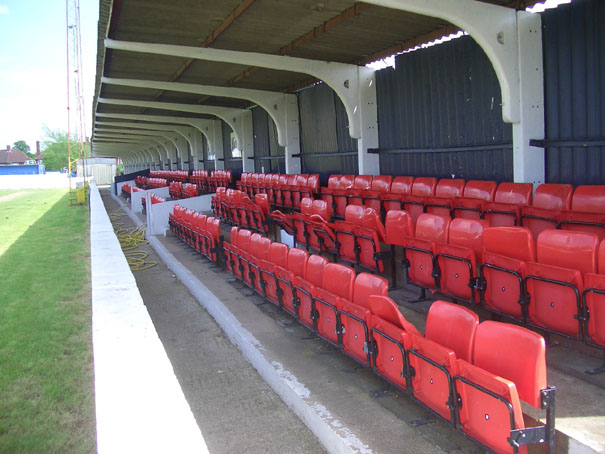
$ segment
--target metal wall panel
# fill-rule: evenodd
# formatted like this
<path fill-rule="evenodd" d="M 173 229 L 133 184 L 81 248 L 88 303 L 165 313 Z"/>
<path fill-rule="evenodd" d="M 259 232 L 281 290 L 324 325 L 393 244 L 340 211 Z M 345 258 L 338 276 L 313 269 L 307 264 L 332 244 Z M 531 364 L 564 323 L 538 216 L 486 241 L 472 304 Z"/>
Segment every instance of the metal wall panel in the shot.
<path fill-rule="evenodd" d="M 261 157 L 280 156 L 285 156 L 285 148 L 278 145 L 277 132 L 275 124 L 266 111 L 260 107 L 252 108 L 253 122 L 254 144 L 255 167 L 259 172 L 272 173 L 285 173 L 285 161 L 282 159 L 257 159 Z"/>
<path fill-rule="evenodd" d="M 601 145 L 605 142 L 605 2 L 597 0 L 575 0 L 571 3 L 543 13 L 543 30 L 546 140 L 567 140 L 566 147 L 555 145 L 546 148 L 546 178 L 549 183 L 594 184 L 605 184 L 605 146 L 568 146 L 580 144 L 587 139 L 601 139 Z"/>
<path fill-rule="evenodd" d="M 416 152 L 394 153 L 381 153 L 380 162 L 381 173 L 394 175 L 433 176 L 441 178 L 489 179 L 499 181 L 510 181 L 513 177 L 512 152 L 512 127 L 502 121 L 500 88 L 493 67 L 482 50 L 471 37 L 466 36 L 440 45 L 418 51 L 400 55 L 396 59 L 396 69 L 386 69 L 377 72 L 377 96 L 379 131 L 379 148 L 383 150 L 417 150 Z M 472 147 L 473 152 L 464 150 Z"/>
<path fill-rule="evenodd" d="M 358 150 L 356 140 L 349 138 L 348 120 L 343 104 L 330 87 L 322 83 L 303 90 L 298 93 L 298 97 L 300 117 L 302 166 L 303 173 L 319 173 L 323 184 L 327 184 L 327 179 L 331 173 L 343 173 L 358 174 L 358 160 L 356 155 L 332 156 L 320 156 L 324 153 L 344 153 Z"/>

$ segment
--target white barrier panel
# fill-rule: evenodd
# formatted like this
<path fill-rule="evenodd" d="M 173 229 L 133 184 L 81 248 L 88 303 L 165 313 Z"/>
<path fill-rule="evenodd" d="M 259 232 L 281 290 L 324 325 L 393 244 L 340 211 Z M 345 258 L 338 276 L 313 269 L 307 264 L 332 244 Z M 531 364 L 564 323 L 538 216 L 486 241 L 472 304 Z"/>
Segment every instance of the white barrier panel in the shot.
<path fill-rule="evenodd" d="M 131 207 L 132 212 L 137 213 L 142 212 L 142 206 L 141 199 L 145 198 L 147 193 L 153 193 L 160 197 L 167 198 L 169 197 L 169 187 L 162 187 L 160 188 L 154 188 L 131 193 Z"/>
<path fill-rule="evenodd" d="M 125 184 L 129 184 L 131 187 L 134 186 L 135 186 L 134 181 L 135 180 L 131 180 L 127 181 L 124 181 L 116 183 L 116 194 L 114 195 L 121 196 L 122 188 Z"/>
<path fill-rule="evenodd" d="M 149 197 L 147 194 L 147 235 L 164 235 L 169 228 L 168 220 L 170 212 L 172 214 L 174 205 L 178 204 L 184 207 L 200 212 L 206 212 L 211 211 L 211 199 L 214 194 L 208 194 L 208 195 L 172 201 L 151 205 Z"/>

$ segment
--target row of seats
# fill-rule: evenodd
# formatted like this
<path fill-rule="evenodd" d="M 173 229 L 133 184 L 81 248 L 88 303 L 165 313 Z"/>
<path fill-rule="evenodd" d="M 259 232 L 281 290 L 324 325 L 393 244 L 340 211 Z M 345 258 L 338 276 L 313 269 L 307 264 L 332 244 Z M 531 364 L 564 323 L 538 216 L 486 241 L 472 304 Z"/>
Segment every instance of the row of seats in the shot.
<path fill-rule="evenodd" d="M 477 314 L 465 308 L 442 301 L 434 302 L 428 314 L 425 337 L 403 317 L 395 304 L 387 295 L 387 282 L 384 278 L 368 273 L 355 274 L 353 269 L 339 263 L 330 263 L 320 255 L 309 255 L 306 251 L 288 246 L 244 229 L 232 227 L 229 242 L 224 242 L 225 264 L 227 270 L 264 298 L 292 315 L 297 321 L 359 363 L 372 369 L 379 375 L 427 407 L 450 424 L 484 446 L 496 452 L 524 452 L 528 431 L 542 431 L 542 442 L 548 443 L 554 453 L 554 440 L 549 429 L 554 428 L 554 389 L 547 387 L 544 338 L 522 327 L 491 321 L 479 323 Z M 549 408 L 549 426 L 525 430 L 520 400 L 538 408 Z"/>
<path fill-rule="evenodd" d="M 484 220 L 463 219 L 425 213 L 420 215 L 414 228 L 410 215 L 404 211 L 391 210 L 387 215 L 385 230 L 387 243 L 404 249 L 402 263 L 408 283 L 443 294 L 457 300 L 479 304 L 488 310 L 536 327 L 605 348 L 605 299 L 601 293 L 605 288 L 605 240 L 602 244 L 594 233 L 548 229 L 541 232 L 535 242 L 530 230 L 523 227 L 489 227 Z"/>
<path fill-rule="evenodd" d="M 216 191 L 216 195 L 212 197 L 211 205 L 214 214 L 225 222 L 229 224 L 251 229 L 266 234 L 269 232 L 269 203 L 266 194 L 257 194 L 252 201 L 244 192 L 237 190 L 220 187 Z"/>
<path fill-rule="evenodd" d="M 271 216 L 280 227 L 293 236 L 297 244 L 304 245 L 306 249 L 321 253 L 328 252 L 334 254 L 336 259 L 375 272 L 384 272 L 384 259 L 389 255 L 382 252 L 381 243 L 386 243 L 385 230 L 378 214 L 373 208 L 354 205 L 346 206 L 344 221 L 328 222 L 329 216 L 327 202 L 323 200 L 312 200 L 308 197 L 302 200 L 300 213 L 285 214 L 278 211 L 271 212 Z"/>
<path fill-rule="evenodd" d="M 300 209 L 300 202 L 304 197 L 312 198 L 319 193 L 320 185 L 319 174 L 291 174 L 289 175 L 283 174 L 243 173 L 240 180 L 236 184 L 237 189 L 241 190 L 247 194 L 251 199 L 257 194 L 267 194 L 268 198 L 270 204 L 281 208 L 296 209 Z"/>
<path fill-rule="evenodd" d="M 208 170 L 193 170 L 189 176 L 188 181 L 193 184 L 197 185 L 199 193 L 205 192 L 209 192 L 208 181 L 209 174 Z"/>
<path fill-rule="evenodd" d="M 151 192 L 150 196 L 150 200 L 152 205 L 153 205 L 166 202 L 165 201 L 165 199 Z M 142 207 L 142 211 L 145 215 L 146 211 L 146 199 L 144 196 L 141 200 Z"/>
<path fill-rule="evenodd" d="M 122 196 L 128 199 L 130 198 L 132 192 L 139 192 L 140 190 L 139 188 L 135 186 L 131 186 L 130 184 L 123 184 L 121 190 L 121 192 Z"/>
<path fill-rule="evenodd" d="M 169 181 L 175 181 L 184 182 L 188 181 L 189 171 L 185 170 L 150 170 L 149 175 L 150 178 L 160 178 L 165 179 Z"/>
<path fill-rule="evenodd" d="M 192 183 L 183 183 L 174 181 L 169 184 L 169 194 L 172 200 L 184 199 L 185 198 L 196 197 L 199 195 L 198 190 L 198 186 Z"/>
<path fill-rule="evenodd" d="M 151 189 L 164 187 L 168 186 L 168 180 L 167 180 L 163 178 L 147 178 L 146 186 L 145 189 Z"/>
<path fill-rule="evenodd" d="M 169 223 L 170 229 L 177 238 L 190 246 L 214 263 L 219 263 L 219 258 L 222 254 L 223 240 L 220 227 L 220 219 L 204 215 L 193 210 L 185 208 L 180 205 L 176 204 L 172 213 L 169 213 Z"/>
<path fill-rule="evenodd" d="M 216 192 L 217 188 L 222 187 L 226 188 L 230 186 L 232 181 L 232 170 L 212 170 L 207 180 L 208 187 L 208 191 L 212 192 Z"/>
<path fill-rule="evenodd" d="M 146 188 L 147 182 L 147 177 L 139 175 L 135 178 L 134 182 L 136 186 L 142 188 Z"/>
<path fill-rule="evenodd" d="M 491 226 L 507 226 L 524 225 L 531 229 L 535 238 L 545 228 L 560 228 L 570 230 L 590 231 L 598 235 L 601 240 L 605 237 L 605 186 L 579 186 L 574 190 L 570 184 L 543 184 L 537 187 L 534 196 L 532 183 L 516 183 L 504 182 L 499 185 L 494 181 L 449 179 L 379 176 L 331 175 L 327 188 L 321 188 L 321 198 L 327 201 L 331 214 L 341 218 L 348 203 L 369 206 L 380 212 L 384 218 L 389 210 L 394 209 L 409 211 L 414 223 L 421 213 L 427 213 L 474 219 L 486 219 Z"/>

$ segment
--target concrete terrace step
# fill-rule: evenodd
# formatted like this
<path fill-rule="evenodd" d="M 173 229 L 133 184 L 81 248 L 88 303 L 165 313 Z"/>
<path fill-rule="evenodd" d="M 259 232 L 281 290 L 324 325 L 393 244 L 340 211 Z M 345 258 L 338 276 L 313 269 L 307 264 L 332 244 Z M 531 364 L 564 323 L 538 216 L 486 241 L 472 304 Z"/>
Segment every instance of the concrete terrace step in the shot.
<path fill-rule="evenodd" d="M 407 452 L 482 452 L 478 447 L 368 370 L 362 368 L 322 340 L 313 338 L 305 328 L 293 322 L 291 317 L 247 289 L 220 269 L 211 269 L 191 254 L 191 250 L 170 235 L 150 238 L 150 242 L 165 262 L 216 319 L 227 334 L 284 400 L 293 408 L 331 452 L 400 452 L 404 446 Z M 584 453 L 605 452 L 605 377 L 585 377 L 582 370 L 599 365 L 599 359 L 576 349 L 571 345 L 550 340 L 548 351 L 548 384 L 557 386 L 557 452 Z M 405 303 L 400 308 L 406 318 L 422 331 L 430 302 L 411 305 L 406 302 L 415 296 L 404 289 L 391 293 L 391 297 Z M 542 414 L 525 405 L 524 411 L 536 419 Z M 538 447 L 529 452 L 544 452 Z"/>

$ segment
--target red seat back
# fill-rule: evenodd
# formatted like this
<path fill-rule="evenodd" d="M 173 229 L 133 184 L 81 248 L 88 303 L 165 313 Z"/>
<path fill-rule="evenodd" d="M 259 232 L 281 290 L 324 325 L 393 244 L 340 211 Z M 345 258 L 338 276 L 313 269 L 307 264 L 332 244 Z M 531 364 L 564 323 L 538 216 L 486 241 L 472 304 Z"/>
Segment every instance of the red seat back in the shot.
<path fill-rule="evenodd" d="M 605 213 L 605 186 L 601 185 L 583 185 L 576 188 L 573 194 L 571 209 L 577 211 L 599 213 Z"/>
<path fill-rule="evenodd" d="M 586 273 L 595 273 L 597 269 L 597 253 L 599 246 L 598 238 L 595 234 L 582 232 L 556 230 L 552 229 L 548 229 L 543 231 L 538 237 L 536 248 L 537 250 L 537 261 L 540 263 L 559 267 L 572 269 L 580 271 L 582 276 Z"/>
<path fill-rule="evenodd" d="M 391 184 L 393 179 L 393 177 L 389 175 L 380 175 L 374 177 L 371 184 L 371 189 L 382 192 L 389 192 L 391 188 Z"/>
<path fill-rule="evenodd" d="M 437 343 L 454 351 L 458 358 L 472 363 L 475 332 L 479 322 L 479 318 L 477 314 L 466 308 L 456 304 L 439 300 L 432 303 L 427 316 L 425 331 L 425 337 Z"/>
<path fill-rule="evenodd" d="M 296 181 L 296 186 L 298 186 L 301 188 L 305 187 L 307 186 L 308 176 L 309 175 L 301 174 L 297 176 Z"/>
<path fill-rule="evenodd" d="M 437 183 L 437 178 L 429 177 L 418 177 L 413 181 L 411 193 L 414 196 L 432 196 L 435 194 L 435 190 Z"/>
<path fill-rule="evenodd" d="M 523 227 L 489 227 L 484 229 L 483 234 L 483 244 L 485 251 L 517 259 L 526 262 L 532 262 L 536 260 L 535 245 L 530 230 Z"/>
<path fill-rule="evenodd" d="M 380 242 L 386 242 L 386 234 L 384 225 L 383 225 L 379 215 L 374 208 L 366 207 L 363 213 L 362 226 L 369 229 L 375 231 L 377 235 Z M 378 249 L 379 245 L 376 245 Z"/>
<path fill-rule="evenodd" d="M 248 250 L 249 254 L 255 257 L 256 257 L 259 251 L 260 245 L 260 241 L 262 237 L 259 233 L 252 233 L 250 237 L 250 241 Z"/>
<path fill-rule="evenodd" d="M 497 183 L 494 181 L 471 180 L 466 183 L 463 196 L 466 198 L 470 198 L 483 200 L 488 201 L 493 201 L 497 186 Z"/>
<path fill-rule="evenodd" d="M 313 193 L 317 193 L 319 190 L 320 181 L 319 174 L 312 174 L 308 176 L 307 182 L 307 186 Z"/>
<path fill-rule="evenodd" d="M 356 205 L 347 205 L 345 211 L 345 222 L 349 222 L 358 225 L 363 225 L 364 209 L 362 206 Z"/>
<path fill-rule="evenodd" d="M 338 189 L 341 176 L 342 175 L 338 174 L 336 175 L 332 175 L 329 177 L 328 184 L 328 189 Z"/>
<path fill-rule="evenodd" d="M 568 184 L 549 184 L 546 183 L 539 185 L 535 192 L 532 207 L 554 210 L 566 210 L 571 208 L 571 200 L 573 187 Z"/>
<path fill-rule="evenodd" d="M 376 275 L 368 273 L 360 273 L 356 278 L 354 283 L 353 296 L 352 302 L 358 305 L 370 309 L 369 297 L 373 295 L 384 296 L 384 297 L 388 296 L 388 283 L 386 279 Z"/>
<path fill-rule="evenodd" d="M 339 180 L 338 189 L 342 190 L 351 188 L 353 185 L 354 180 L 355 176 L 353 175 L 342 175 Z"/>
<path fill-rule="evenodd" d="M 301 249 L 295 248 L 291 248 L 288 253 L 287 265 L 287 269 L 295 275 L 304 278 L 306 274 L 308 258 L 308 253 Z"/>
<path fill-rule="evenodd" d="M 287 268 L 289 249 L 288 245 L 278 242 L 272 242 L 269 248 L 269 256 L 268 260 L 274 264 L 283 268 Z"/>
<path fill-rule="evenodd" d="M 256 203 L 263 213 L 268 214 L 270 210 L 270 206 L 268 198 L 268 195 L 264 193 L 260 193 L 262 194 L 256 194 L 254 198 Z"/>
<path fill-rule="evenodd" d="M 414 181 L 414 177 L 404 176 L 399 176 L 394 178 L 391 184 L 390 192 L 394 193 L 403 194 L 410 194 L 412 191 L 412 186 Z"/>
<path fill-rule="evenodd" d="M 321 287 L 332 294 L 350 301 L 352 300 L 353 288 L 355 276 L 355 273 L 353 269 L 347 266 L 336 263 L 329 263 L 324 267 L 323 278 L 323 283 Z"/>
<path fill-rule="evenodd" d="M 437 184 L 435 191 L 435 197 L 442 197 L 453 198 L 462 196 L 464 189 L 465 184 L 465 180 L 461 179 L 441 179 Z"/>
<path fill-rule="evenodd" d="M 545 353 L 545 341 L 541 335 L 520 326 L 492 321 L 485 321 L 478 326 L 475 334 L 474 357 L 473 364 L 485 370 L 515 383 L 520 399 L 537 408 L 541 408 L 540 390 L 547 388 L 547 379 Z"/>
<path fill-rule="evenodd" d="M 372 180 L 373 180 L 373 176 L 369 175 L 358 175 L 354 177 L 353 189 L 362 190 L 367 190 L 371 188 Z"/>
<path fill-rule="evenodd" d="M 417 239 L 430 241 L 436 243 L 447 243 L 449 234 L 450 218 L 445 216 L 423 213 L 417 219 L 415 231 L 415 238 Z"/>
<path fill-rule="evenodd" d="M 312 205 L 312 214 L 315 214 L 321 216 L 327 222 L 330 218 L 327 201 L 323 200 L 313 200 Z"/>
<path fill-rule="evenodd" d="M 317 287 L 322 287 L 324 282 L 324 275 L 325 269 L 329 262 L 323 257 L 319 255 L 311 255 L 307 262 L 305 278 L 308 282 Z"/>
<path fill-rule="evenodd" d="M 397 306 L 393 300 L 387 296 L 371 295 L 369 298 L 369 305 L 371 313 L 376 316 L 409 333 L 420 335 L 420 333 L 413 324 L 406 320 L 399 310 Z"/>
<path fill-rule="evenodd" d="M 533 187 L 532 183 L 524 183 L 502 182 L 497 189 L 494 198 L 495 202 L 516 204 L 521 205 L 531 205 L 533 198 Z"/>
<path fill-rule="evenodd" d="M 407 212 L 399 210 L 391 210 L 387 212 L 385 223 L 385 235 L 386 243 L 401 246 L 405 246 L 407 242 L 407 238 L 414 236 L 414 227 L 411 216 Z"/>
<path fill-rule="evenodd" d="M 303 198 L 301 201 L 301 213 L 304 215 L 309 215 L 309 216 L 313 213 L 312 209 L 313 201 L 309 198 Z"/>
<path fill-rule="evenodd" d="M 476 220 L 460 218 L 456 218 L 451 221 L 449 231 L 448 244 L 461 247 L 468 248 L 474 252 L 477 262 L 480 263 L 483 250 L 483 230 L 488 227 L 487 222 L 482 220 Z"/>

